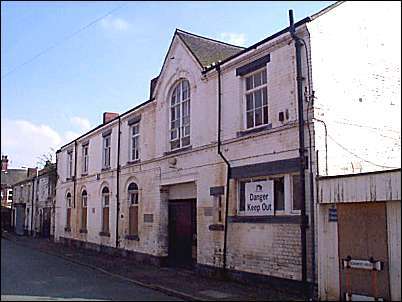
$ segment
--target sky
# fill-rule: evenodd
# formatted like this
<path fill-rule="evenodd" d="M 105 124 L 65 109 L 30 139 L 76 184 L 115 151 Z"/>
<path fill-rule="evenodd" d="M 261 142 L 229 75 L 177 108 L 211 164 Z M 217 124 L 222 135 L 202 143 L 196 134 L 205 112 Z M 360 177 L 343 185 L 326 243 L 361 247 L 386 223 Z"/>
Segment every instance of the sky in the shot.
<path fill-rule="evenodd" d="M 247 47 L 267 37 L 288 26 L 288 10 L 293 9 L 296 22 L 319 11 L 336 1 L 326 1 L 204 2 L 125 2 L 121 1 L 87 2 L 45 2 L 1 1 L 1 155 L 8 155 L 10 168 L 37 167 L 40 156 L 51 153 L 55 159 L 54 151 L 91 129 L 102 123 L 102 115 L 105 111 L 122 113 L 149 99 L 149 81 L 158 75 L 176 28 L 236 45 Z"/>

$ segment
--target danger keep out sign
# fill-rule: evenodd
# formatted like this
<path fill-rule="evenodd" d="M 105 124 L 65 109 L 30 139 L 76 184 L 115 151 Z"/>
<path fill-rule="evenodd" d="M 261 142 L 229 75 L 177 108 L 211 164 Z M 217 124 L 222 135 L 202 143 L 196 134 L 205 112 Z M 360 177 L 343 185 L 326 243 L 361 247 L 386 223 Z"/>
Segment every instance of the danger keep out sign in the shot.
<path fill-rule="evenodd" d="M 251 182 L 245 184 L 245 215 L 274 215 L 274 184 L 273 180 L 266 180 L 268 181 Z"/>

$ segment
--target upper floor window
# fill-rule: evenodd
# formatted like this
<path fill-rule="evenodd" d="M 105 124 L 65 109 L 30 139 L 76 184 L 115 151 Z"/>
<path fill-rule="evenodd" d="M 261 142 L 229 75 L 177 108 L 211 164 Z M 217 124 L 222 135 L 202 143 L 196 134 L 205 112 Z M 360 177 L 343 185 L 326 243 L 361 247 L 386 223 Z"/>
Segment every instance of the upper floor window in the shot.
<path fill-rule="evenodd" d="M 190 144 L 190 86 L 188 80 L 182 80 L 178 83 L 177 83 L 172 92 L 171 98 L 170 109 L 170 146 L 171 150 L 172 150 L 187 146 Z"/>
<path fill-rule="evenodd" d="M 73 153 L 72 151 L 68 151 L 67 154 L 67 177 L 70 178 L 72 177 L 73 161 Z"/>
<path fill-rule="evenodd" d="M 110 167 L 111 149 L 111 135 L 108 135 L 103 137 L 103 157 L 102 164 L 103 168 L 108 168 Z"/>
<path fill-rule="evenodd" d="M 139 159 L 139 135 L 140 137 L 139 130 L 139 123 L 137 123 L 130 126 L 130 139 L 131 137 L 130 144 L 130 160 L 135 160 Z"/>
<path fill-rule="evenodd" d="M 267 85 L 267 79 L 266 68 L 265 68 L 245 77 L 245 92 L 246 124 L 246 128 L 248 129 L 268 124 L 268 108 Z"/>
<path fill-rule="evenodd" d="M 88 173 L 89 156 L 88 149 L 88 143 L 87 145 L 83 145 L 82 150 L 82 157 L 83 161 L 82 166 L 82 173 Z"/>

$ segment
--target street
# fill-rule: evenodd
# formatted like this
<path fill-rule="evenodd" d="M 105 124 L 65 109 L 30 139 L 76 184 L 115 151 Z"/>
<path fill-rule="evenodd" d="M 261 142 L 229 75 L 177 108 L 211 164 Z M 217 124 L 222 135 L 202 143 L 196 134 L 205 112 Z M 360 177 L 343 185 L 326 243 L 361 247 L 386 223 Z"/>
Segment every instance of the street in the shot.
<path fill-rule="evenodd" d="M 63 259 L 34 250 L 27 247 L 21 246 L 11 241 L 2 239 L 1 242 L 1 300 L 66 300 L 146 300 L 150 301 L 161 300 L 178 300 L 178 299 L 164 294 L 160 292 L 139 286 L 127 281 L 121 279 L 77 264 L 71 263 Z"/>

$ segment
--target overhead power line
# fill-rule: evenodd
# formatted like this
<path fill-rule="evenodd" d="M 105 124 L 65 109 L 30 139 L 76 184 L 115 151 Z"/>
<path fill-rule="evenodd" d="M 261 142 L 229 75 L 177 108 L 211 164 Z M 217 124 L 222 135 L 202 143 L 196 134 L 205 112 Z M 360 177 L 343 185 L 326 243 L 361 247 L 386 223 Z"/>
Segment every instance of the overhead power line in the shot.
<path fill-rule="evenodd" d="M 63 39 L 44 49 L 26 61 L 1 76 L 1 80 L 2 79 L 12 74 L 21 68 L 29 64 L 34 61 L 38 58 L 42 56 L 46 53 L 72 38 L 88 28 L 92 26 L 108 16 L 112 14 L 123 7 L 124 6 L 128 4 L 126 3 L 122 4 L 109 11 L 105 14 L 100 17 L 99 17 L 72 33 L 67 36 Z"/>

